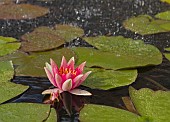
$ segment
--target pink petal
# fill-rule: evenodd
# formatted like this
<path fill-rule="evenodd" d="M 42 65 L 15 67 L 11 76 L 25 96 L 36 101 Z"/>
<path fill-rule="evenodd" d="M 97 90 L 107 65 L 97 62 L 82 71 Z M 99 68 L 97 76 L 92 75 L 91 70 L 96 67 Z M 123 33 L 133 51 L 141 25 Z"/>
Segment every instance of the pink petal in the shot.
<path fill-rule="evenodd" d="M 56 74 L 55 77 L 56 84 L 59 89 L 63 89 L 61 88 L 62 84 L 62 79 L 60 75 Z"/>
<path fill-rule="evenodd" d="M 50 94 L 54 92 L 59 91 L 59 93 L 62 93 L 63 91 L 57 88 L 53 88 L 55 89 L 48 89 L 42 92 L 42 94 Z"/>
<path fill-rule="evenodd" d="M 72 69 L 73 70 L 74 70 L 74 66 L 75 62 L 74 57 L 72 57 L 67 64 L 67 67 Z"/>
<path fill-rule="evenodd" d="M 72 89 L 75 89 L 73 88 L 78 87 L 78 85 L 83 76 L 83 74 L 81 74 L 77 76 L 73 79 L 73 84 Z"/>
<path fill-rule="evenodd" d="M 72 93 L 70 94 L 79 95 L 86 96 L 90 96 L 93 95 L 89 92 L 84 90 L 78 89 L 74 89 L 68 92 Z"/>
<path fill-rule="evenodd" d="M 52 73 L 52 68 L 50 64 L 46 62 L 45 64 L 47 69 Z"/>
<path fill-rule="evenodd" d="M 89 71 L 85 73 L 77 86 L 81 85 L 83 82 L 84 80 L 85 82 L 85 80 L 89 75 L 92 71 Z"/>
<path fill-rule="evenodd" d="M 48 78 L 53 85 L 57 87 L 57 85 L 53 76 L 49 70 L 45 67 L 44 68 Z"/>
<path fill-rule="evenodd" d="M 71 71 L 70 73 L 66 74 L 65 78 L 68 79 L 70 79 L 72 74 L 71 75 Z"/>
<path fill-rule="evenodd" d="M 86 62 L 83 62 L 83 63 L 79 65 L 76 69 L 77 70 L 81 73 L 78 74 L 81 74 L 83 72 L 84 68 L 84 67 L 86 64 Z"/>
<path fill-rule="evenodd" d="M 54 75 L 57 74 L 58 74 L 59 70 L 58 72 L 58 67 L 56 63 L 51 59 L 50 58 L 51 68 L 52 66 L 52 71 Z"/>
<path fill-rule="evenodd" d="M 65 91 L 69 91 L 72 87 L 72 79 L 69 79 L 65 81 L 62 86 L 62 90 Z"/>
<path fill-rule="evenodd" d="M 65 69 L 67 66 L 67 62 L 64 56 L 63 55 L 61 63 L 60 68 L 64 67 Z"/>

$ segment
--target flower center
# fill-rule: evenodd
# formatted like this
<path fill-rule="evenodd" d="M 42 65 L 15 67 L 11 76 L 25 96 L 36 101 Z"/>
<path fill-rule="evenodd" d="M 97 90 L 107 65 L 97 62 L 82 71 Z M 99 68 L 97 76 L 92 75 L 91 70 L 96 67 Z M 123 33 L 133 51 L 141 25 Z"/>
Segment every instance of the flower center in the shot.
<path fill-rule="evenodd" d="M 73 70 L 70 68 L 63 68 L 63 67 L 59 69 L 59 71 L 60 75 L 65 74 L 72 73 L 70 74 L 76 75 L 77 73 L 77 71 Z"/>

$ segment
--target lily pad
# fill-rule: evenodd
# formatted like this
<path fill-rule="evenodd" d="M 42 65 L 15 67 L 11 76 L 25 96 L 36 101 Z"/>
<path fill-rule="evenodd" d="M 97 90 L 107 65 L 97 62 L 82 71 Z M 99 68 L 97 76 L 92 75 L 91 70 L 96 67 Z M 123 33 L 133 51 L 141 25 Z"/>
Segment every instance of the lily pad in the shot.
<path fill-rule="evenodd" d="M 0 4 L 0 19 L 18 19 L 16 20 L 21 19 L 31 19 L 42 16 L 48 13 L 50 11 L 46 8 L 34 5 L 28 4 Z"/>
<path fill-rule="evenodd" d="M 170 11 L 164 11 L 166 12 L 162 12 L 155 15 L 155 17 L 161 19 L 166 20 L 170 20 Z"/>
<path fill-rule="evenodd" d="M 78 27 L 73 26 L 69 25 L 56 25 L 55 28 L 55 32 L 65 39 L 66 42 L 68 42 L 78 37 L 80 37 L 84 35 L 84 30 Z"/>
<path fill-rule="evenodd" d="M 135 89 L 131 87 L 129 90 L 130 94 L 130 96 L 135 106 L 135 107 L 141 116 L 147 120 L 149 122 L 169 122 L 170 120 L 169 116 L 170 114 L 170 92 L 164 91 L 156 91 L 156 92 L 150 89 L 146 88 L 141 89 L 139 90 L 135 90 Z"/>
<path fill-rule="evenodd" d="M 17 66 L 15 70 L 17 76 L 29 76 L 40 77 L 44 77 L 46 76 L 45 72 L 43 68 L 45 66 L 45 62 L 49 62 L 51 57 L 59 66 L 63 55 L 64 56 L 65 56 L 68 61 L 73 55 L 76 58 L 73 51 L 71 49 L 67 48 L 62 48 L 62 49 L 50 51 L 45 52 L 31 53 L 31 55 L 27 55 L 20 52 L 17 52 L 13 54 L 3 57 L 0 58 L 0 60 L 13 60 L 15 66 L 16 64 Z"/>
<path fill-rule="evenodd" d="M 26 90 L 27 88 L 28 90 L 28 86 L 25 86 L 18 84 L 13 83 L 8 80 L 11 80 L 13 78 L 14 72 L 13 66 L 11 61 L 8 61 L 4 62 L 0 62 L 0 68 L 1 66 L 0 71 L 0 91 L 1 95 L 0 93 L 1 100 L 0 98 L 0 103 L 4 102 L 20 94 Z"/>
<path fill-rule="evenodd" d="M 48 33 L 59 36 L 65 40 L 67 42 L 69 42 L 78 37 L 82 37 L 84 34 L 84 30 L 78 27 L 64 24 L 63 25 L 57 24 L 54 28 L 44 27 L 46 26 L 39 27 L 34 30 L 36 32 L 41 32 Z"/>
<path fill-rule="evenodd" d="M 164 55 L 170 62 L 170 52 L 166 53 L 164 53 Z M 170 51 L 170 48 L 165 48 L 166 51 Z"/>
<path fill-rule="evenodd" d="M 56 48 L 60 46 L 65 43 L 64 38 L 63 40 L 60 36 L 54 35 L 50 33 L 40 32 L 36 32 L 34 31 L 32 32 L 24 35 L 20 38 L 24 41 L 21 42 L 22 46 L 21 44 L 21 50 L 26 51 L 24 52 L 37 51 L 42 51 L 51 49 Z"/>
<path fill-rule="evenodd" d="M 124 47 L 118 46 L 123 49 L 122 52 L 116 53 L 118 52 L 106 52 L 98 50 L 91 48 L 73 48 L 78 57 L 78 59 L 77 63 L 79 64 L 84 61 L 87 61 L 86 66 L 89 67 L 97 66 L 100 67 L 107 69 L 111 69 L 115 70 L 120 69 L 140 67 L 142 66 L 155 65 L 160 64 L 162 61 L 162 55 L 157 48 L 154 47 L 149 45 L 147 46 L 139 47 L 139 48 L 132 45 L 135 49 L 125 48 L 127 47 L 125 45 Z M 140 53 L 136 53 L 135 50 L 139 52 L 142 52 Z M 122 43 L 122 45 L 124 44 L 126 43 Z M 138 41 L 137 43 L 139 43 Z M 127 49 L 127 51 L 125 50 Z M 134 49 L 134 53 L 133 51 Z M 143 58 L 144 57 L 146 58 Z"/>
<path fill-rule="evenodd" d="M 165 2 L 170 4 L 170 0 L 161 0 L 159 1 Z"/>
<path fill-rule="evenodd" d="M 83 85 L 87 86 L 91 88 L 103 89 L 106 90 L 112 88 L 114 88 L 122 86 L 128 85 L 132 83 L 136 80 L 137 76 L 137 70 L 133 69 L 135 70 L 120 70 L 116 71 L 112 70 L 108 70 L 97 68 L 86 68 L 84 69 L 88 71 L 92 71 L 92 72 L 89 76 L 83 83 Z"/>
<path fill-rule="evenodd" d="M 57 117 L 56 113 L 54 109 L 51 110 L 49 118 L 48 117 L 47 119 L 49 113 L 50 107 L 50 105 L 39 104 L 31 103 L 12 103 L 10 104 L 5 104 L 0 106 L 0 121 L 5 122 L 10 122 L 14 121 L 19 122 L 25 121 L 23 122 L 41 122 L 47 118 L 46 122 L 55 122 L 57 121 Z"/>
<path fill-rule="evenodd" d="M 85 105 L 83 109 L 80 112 L 80 121 L 83 122 L 96 122 L 94 121 L 99 122 L 144 122 L 141 118 L 141 117 L 133 113 L 120 109 L 112 107 L 100 105 L 96 105 L 90 104 L 89 105 Z"/>
<path fill-rule="evenodd" d="M 154 20 L 151 16 L 145 15 L 140 15 L 136 17 L 133 17 L 123 22 L 124 27 L 128 30 L 130 30 L 136 33 L 143 35 L 154 34 L 159 33 L 166 32 L 170 31 L 170 29 L 168 29 L 168 30 L 162 27 L 162 25 L 167 24 L 169 24 L 170 22 L 165 20 Z"/>
<path fill-rule="evenodd" d="M 0 36 L 0 56 L 4 56 L 4 55 L 12 53 L 12 52 L 17 50 L 20 46 L 20 42 L 19 44 L 16 39 L 11 37 L 6 37 Z"/>

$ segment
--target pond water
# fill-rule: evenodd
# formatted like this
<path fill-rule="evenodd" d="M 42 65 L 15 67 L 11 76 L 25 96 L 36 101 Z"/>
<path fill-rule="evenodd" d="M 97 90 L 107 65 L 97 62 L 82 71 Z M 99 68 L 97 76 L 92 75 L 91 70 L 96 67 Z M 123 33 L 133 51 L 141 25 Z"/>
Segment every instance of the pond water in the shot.
<path fill-rule="evenodd" d="M 170 32 L 156 34 L 146 35 L 143 36 L 139 34 L 133 32 L 124 28 L 122 22 L 131 17 L 140 15 L 145 14 L 149 15 L 153 17 L 158 13 L 165 11 L 170 10 L 170 4 L 164 3 L 158 0 L 80 0 L 82 1 L 76 0 L 29 0 L 25 1 L 23 0 L 18 3 L 27 3 L 40 6 L 49 8 L 50 13 L 40 17 L 33 19 L 11 20 L 6 20 L 0 19 L 0 36 L 13 37 L 19 39 L 26 33 L 32 31 L 36 28 L 42 26 L 47 26 L 52 27 L 57 24 L 67 24 L 80 27 L 85 31 L 85 36 L 98 36 L 102 35 L 117 36 L 123 36 L 128 38 L 137 39 L 143 40 L 146 44 L 150 44 L 155 46 L 163 53 L 165 48 L 170 46 Z M 155 66 L 151 66 L 144 68 L 138 68 L 138 76 L 135 82 L 130 85 L 136 89 L 144 88 L 146 87 L 155 90 L 163 90 L 168 91 L 170 88 L 170 62 L 163 56 L 163 62 L 159 65 Z M 11 99 L 4 103 L 17 102 L 15 103 L 21 102 L 42 103 L 45 97 L 40 93 L 51 86 L 51 85 L 48 79 L 44 77 L 19 76 L 15 76 L 12 82 L 30 86 L 28 90 L 19 96 Z M 88 88 L 90 87 L 81 86 L 81 88 L 91 92 L 93 95 L 90 97 L 82 97 L 84 103 L 89 103 L 101 105 L 105 105 L 119 108 L 126 109 L 121 97 L 129 96 L 128 86 L 124 86 L 107 90 L 94 89 Z M 70 117 L 65 109 L 62 107 L 58 114 L 58 122 L 79 121 L 79 113 L 75 111 L 73 115 Z M 64 47 L 93 47 L 81 38 L 78 38 L 64 44 Z"/>

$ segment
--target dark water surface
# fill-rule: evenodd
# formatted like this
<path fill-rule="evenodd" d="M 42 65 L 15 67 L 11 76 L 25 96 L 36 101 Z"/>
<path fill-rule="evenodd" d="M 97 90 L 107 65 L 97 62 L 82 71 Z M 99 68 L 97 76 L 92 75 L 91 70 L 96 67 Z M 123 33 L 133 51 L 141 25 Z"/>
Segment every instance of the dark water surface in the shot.
<path fill-rule="evenodd" d="M 142 39 L 145 43 L 154 45 L 159 48 L 162 53 L 165 47 L 170 47 L 170 33 L 164 33 L 153 35 L 142 36 L 129 31 L 124 29 L 122 22 L 128 18 L 139 15 L 143 14 L 147 14 L 153 16 L 158 13 L 163 11 L 170 10 L 170 5 L 163 3 L 158 0 L 94 0 L 52 0 L 48 2 L 40 2 L 37 0 L 27 0 L 26 4 L 27 3 L 48 7 L 50 9 L 50 13 L 47 15 L 36 19 L 26 20 L 0 20 L 0 36 L 11 36 L 18 39 L 24 34 L 33 30 L 37 27 L 42 26 L 52 26 L 56 24 L 69 24 L 81 27 L 85 30 L 85 36 L 108 35 L 118 36 L 119 35 L 135 39 Z M 162 64 L 157 66 L 145 68 L 140 68 L 138 77 L 135 83 L 131 85 L 137 89 L 145 87 L 150 88 L 154 90 L 170 90 L 170 62 L 164 58 Z M 31 86 L 25 93 L 15 98 L 6 102 L 29 102 L 42 103 L 43 97 L 41 94 L 42 91 L 49 88 L 51 85 L 47 78 L 25 77 L 14 77 L 13 82 Z M 86 89 L 94 95 L 90 97 L 85 97 L 85 103 L 89 103 L 105 105 L 116 107 L 124 109 L 125 107 L 123 103 L 121 98 L 124 96 L 128 96 L 128 86 L 125 86 L 114 89 L 106 90 L 89 89 L 91 88 L 81 87 L 84 89 Z M 78 121 L 78 113 L 75 112 L 75 116 L 69 117 L 63 108 L 59 113 L 58 121 Z M 79 38 L 69 43 L 64 45 L 70 47 L 75 46 L 91 46 Z"/>

